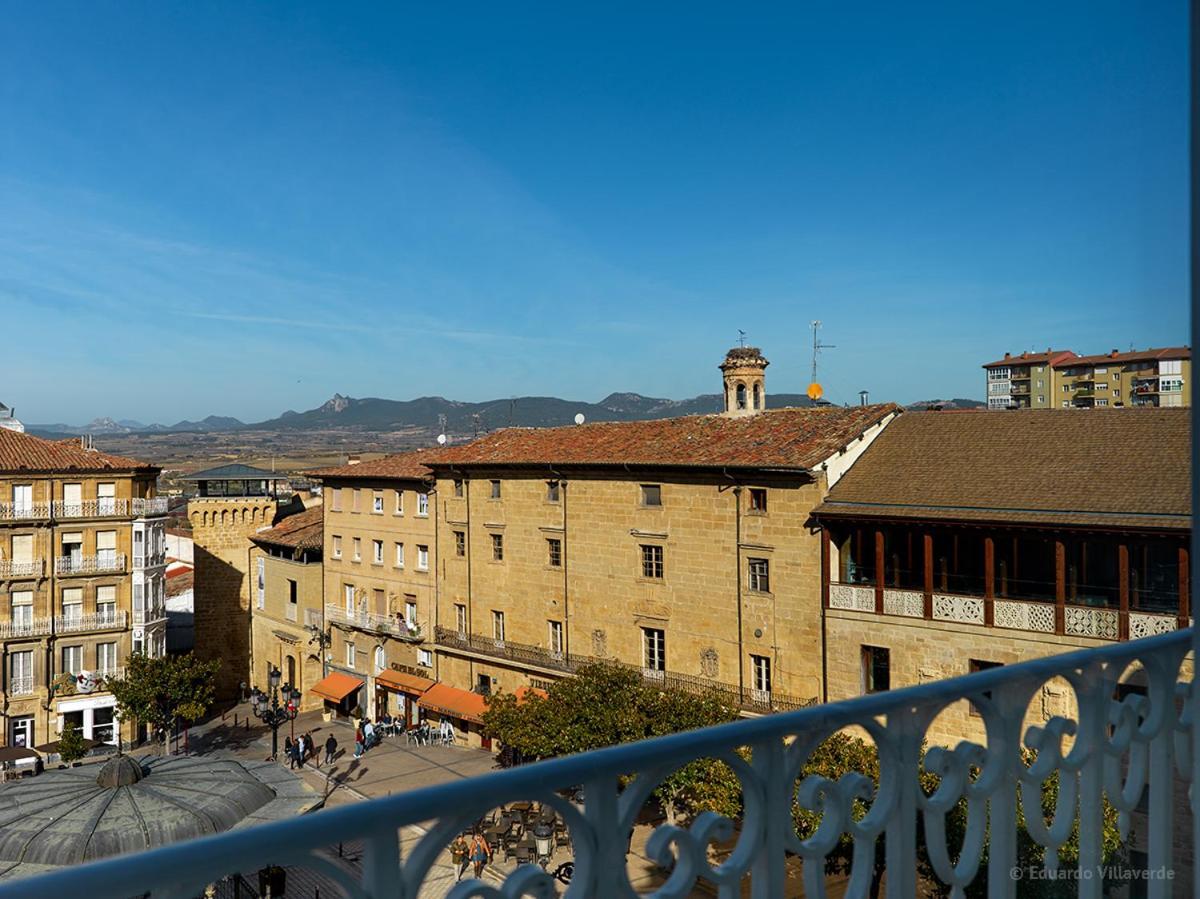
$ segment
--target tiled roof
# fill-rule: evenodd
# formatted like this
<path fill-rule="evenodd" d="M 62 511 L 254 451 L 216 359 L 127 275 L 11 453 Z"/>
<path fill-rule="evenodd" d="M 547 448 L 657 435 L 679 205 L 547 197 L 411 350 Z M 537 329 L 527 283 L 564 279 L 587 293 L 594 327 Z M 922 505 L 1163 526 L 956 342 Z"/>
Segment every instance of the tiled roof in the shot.
<path fill-rule="evenodd" d="M 286 548 L 308 550 L 320 550 L 323 546 L 323 511 L 320 504 L 285 518 L 272 528 L 253 534 L 251 540 L 257 544 L 266 544 Z"/>
<path fill-rule="evenodd" d="M 770 410 L 736 419 L 715 415 L 698 415 L 658 420 L 593 424 L 542 429 L 506 428 L 481 437 L 465 445 L 446 448 L 435 457 L 424 457 L 430 466 L 547 465 L 742 468 L 810 469 L 833 455 L 873 425 L 900 409 L 892 403 L 872 406 L 793 408 Z"/>
<path fill-rule="evenodd" d="M 286 477 L 278 473 L 238 463 L 234 463 L 181 476 L 179 480 L 190 481 L 213 480 L 286 480 Z"/>
<path fill-rule="evenodd" d="M 78 438 L 53 441 L 16 431 L 0 428 L 0 472 L 138 472 L 157 473 L 160 469 L 152 464 L 130 458 L 84 449 Z"/>
<path fill-rule="evenodd" d="M 1055 362 L 1054 367 L 1069 367 L 1077 365 L 1101 365 L 1107 363 L 1119 363 L 1163 360 L 1190 359 L 1191 352 L 1189 347 L 1150 348 L 1140 351 L 1121 352 L 1069 358 Z"/>
<path fill-rule="evenodd" d="M 1035 410 L 1008 412 L 966 411 L 955 414 L 928 412 L 904 414 L 886 428 L 830 492 L 814 514 L 849 517 L 898 518 L 1131 528 L 1189 528 L 1191 509 L 1189 408 L 1139 408 L 1135 409 Z"/>
<path fill-rule="evenodd" d="M 194 588 L 194 573 L 191 569 L 174 576 L 168 575 L 166 586 L 166 595 L 170 597 L 180 595 Z"/>
<path fill-rule="evenodd" d="M 420 480 L 430 477 L 433 473 L 421 460 L 436 458 L 441 449 L 428 449 L 395 454 L 372 460 L 307 472 L 310 477 L 319 478 L 392 479 L 403 479 Z"/>
<path fill-rule="evenodd" d="M 1044 352 L 1036 353 L 1023 352 L 1019 354 L 1006 356 L 1005 358 L 984 364 L 982 367 L 987 368 L 1004 366 L 1045 363 L 1056 364 L 1076 359 L 1075 354 L 1069 350 L 1048 350 Z"/>

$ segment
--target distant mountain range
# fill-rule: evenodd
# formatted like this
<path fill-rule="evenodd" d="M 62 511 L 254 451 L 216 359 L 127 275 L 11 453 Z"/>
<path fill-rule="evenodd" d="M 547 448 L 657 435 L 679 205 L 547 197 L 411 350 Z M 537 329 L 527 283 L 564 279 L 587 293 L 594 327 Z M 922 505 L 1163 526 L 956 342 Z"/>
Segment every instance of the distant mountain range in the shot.
<path fill-rule="evenodd" d="M 623 421 L 656 419 L 721 411 L 721 395 L 708 394 L 682 400 L 648 397 L 635 393 L 613 393 L 596 403 L 565 400 L 555 397 L 518 397 L 474 403 L 461 402 L 438 397 L 425 397 L 404 401 L 375 398 L 354 398 L 337 394 L 318 407 L 304 412 L 286 411 L 277 418 L 249 424 L 232 417 L 211 415 L 199 421 L 182 420 L 172 425 L 146 424 L 128 419 L 98 418 L 82 426 L 59 423 L 27 425 L 29 431 L 45 435 L 113 434 L 184 432 L 316 430 L 350 429 L 367 431 L 428 430 L 443 428 L 450 434 L 472 434 L 508 426 L 539 427 L 571 424 L 579 413 L 588 421 Z M 770 394 L 767 401 L 770 408 L 812 406 L 808 397 L 801 394 Z M 938 405 L 948 408 L 971 408 L 985 405 L 972 399 L 922 401 L 911 405 L 917 409 Z"/>

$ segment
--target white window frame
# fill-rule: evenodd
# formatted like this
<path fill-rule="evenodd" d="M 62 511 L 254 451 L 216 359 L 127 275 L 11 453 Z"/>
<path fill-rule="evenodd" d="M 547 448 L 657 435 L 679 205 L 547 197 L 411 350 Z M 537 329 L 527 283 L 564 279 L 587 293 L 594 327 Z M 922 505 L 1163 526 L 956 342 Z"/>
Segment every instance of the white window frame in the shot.
<path fill-rule="evenodd" d="M 492 610 L 493 634 L 494 641 L 499 645 L 504 644 L 506 638 L 505 613 L 500 610 Z"/>
<path fill-rule="evenodd" d="M 653 628 L 643 627 L 643 668 L 648 671 L 661 672 L 666 671 L 665 648 L 665 630 L 660 628 Z"/>
<path fill-rule="evenodd" d="M 345 662 L 346 666 L 352 669 L 356 669 L 356 659 L 357 661 L 356 647 L 355 643 L 351 641 L 347 641 L 345 644 Z"/>
<path fill-rule="evenodd" d="M 341 535 L 332 535 L 331 540 L 331 555 L 336 559 L 342 559 L 342 539 Z"/>
<path fill-rule="evenodd" d="M 383 564 L 383 548 L 384 544 L 382 540 L 372 540 L 372 550 L 373 554 L 372 559 L 373 564 Z"/>
<path fill-rule="evenodd" d="M 372 496 L 372 514 L 383 514 L 384 510 L 383 494 L 383 490 L 374 490 Z"/>
<path fill-rule="evenodd" d="M 417 511 L 416 513 L 418 517 L 428 517 L 429 513 L 429 497 L 427 493 L 421 492 L 417 492 Z"/>
<path fill-rule="evenodd" d="M 394 542 L 394 567 L 403 569 L 405 566 L 405 544 L 402 542 Z"/>
<path fill-rule="evenodd" d="M 429 549 L 427 545 L 417 545 L 417 569 L 421 571 L 429 571 Z"/>
<path fill-rule="evenodd" d="M 548 644 L 551 655 L 557 658 L 561 658 L 563 651 L 563 622 L 559 620 L 548 620 Z"/>

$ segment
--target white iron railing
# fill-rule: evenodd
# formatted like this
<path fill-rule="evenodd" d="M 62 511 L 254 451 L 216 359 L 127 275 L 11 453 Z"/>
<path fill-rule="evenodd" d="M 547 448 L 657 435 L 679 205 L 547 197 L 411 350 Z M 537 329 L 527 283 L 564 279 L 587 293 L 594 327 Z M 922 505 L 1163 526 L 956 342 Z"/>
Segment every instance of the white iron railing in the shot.
<path fill-rule="evenodd" d="M 133 568 L 138 569 L 149 568 L 166 565 L 166 555 L 165 551 L 147 553 L 143 551 L 135 550 L 133 554 Z"/>
<path fill-rule="evenodd" d="M 141 518 L 165 515 L 168 511 L 168 497 L 154 497 L 152 498 L 133 498 L 132 503 L 132 510 L 134 518 Z"/>
<path fill-rule="evenodd" d="M 112 517 L 116 516 L 127 517 L 129 513 L 129 501 L 125 499 L 109 498 L 83 501 L 75 503 L 69 503 L 61 501 L 55 501 L 53 505 L 55 517 L 60 519 L 79 518 Z"/>
<path fill-rule="evenodd" d="M 55 633 L 72 633 L 92 631 L 115 630 L 123 630 L 127 627 L 128 615 L 123 609 L 112 613 L 92 613 L 80 615 L 62 616 L 55 616 Z"/>
<path fill-rule="evenodd" d="M 8 621 L 0 623 L 0 639 L 8 639 L 41 636 L 52 632 L 52 622 L 50 618 L 34 618 L 27 622 L 20 622 Z"/>
<path fill-rule="evenodd" d="M 50 518 L 50 503 L 17 504 L 11 503 L 0 503 L 0 520 L 38 520 Z"/>
<path fill-rule="evenodd" d="M 165 606 L 157 605 L 146 608 L 134 608 L 132 615 L 132 621 L 135 626 L 140 626 L 150 624 L 157 621 L 166 619 L 167 615 Z"/>
<path fill-rule="evenodd" d="M 9 695 L 13 696 L 28 695 L 34 692 L 33 675 L 21 675 L 19 676 L 14 676 L 9 679 L 8 689 Z"/>
<path fill-rule="evenodd" d="M 91 556 L 61 556 L 55 558 L 55 573 L 59 575 L 104 573 L 109 572 L 123 571 L 126 563 L 126 557 L 124 553 L 110 553 Z"/>
<path fill-rule="evenodd" d="M 401 615 L 393 617 L 364 611 L 349 611 L 344 607 L 331 602 L 325 605 L 326 619 L 333 624 L 356 628 L 361 630 L 388 634 L 402 640 L 419 641 L 424 638 L 420 624 L 410 626 Z"/>
<path fill-rule="evenodd" d="M 26 562 L 21 562 L 0 559 L 0 578 L 40 577 L 43 570 L 43 561 L 39 559 Z"/>
<path fill-rule="evenodd" d="M 646 843 L 646 855 L 671 874 L 653 895 L 662 899 L 689 897 L 700 880 L 720 898 L 774 899 L 788 892 L 788 859 L 799 860 L 805 896 L 824 896 L 825 859 L 846 833 L 855 847 L 846 896 L 865 897 L 871 883 L 878 839 L 883 838 L 888 897 L 918 896 L 918 831 L 924 833 L 927 858 L 935 877 L 958 894 L 979 875 L 992 897 L 1013 897 L 1022 878 L 1038 875 L 1018 868 L 1018 795 L 1036 803 L 1046 779 L 1057 776 L 1059 801 L 1051 817 L 1027 816 L 1028 837 L 1045 849 L 1047 871 L 1057 872 L 1057 852 L 1078 822 L 1078 864 L 1064 877 L 1080 896 L 1102 896 L 1104 800 L 1119 810 L 1123 831 L 1145 798 L 1148 895 L 1163 899 L 1175 888 L 1166 873 L 1191 860 L 1191 834 L 1173 834 L 1174 814 L 1184 801 L 1174 790 L 1173 772 L 1188 781 L 1193 767 L 1193 693 L 1190 675 L 1180 679 L 1193 634 L 1183 631 L 979 672 L 975 674 L 543 762 L 287 820 L 0 884 L 0 897 L 65 896 L 118 899 L 133 895 L 196 896 L 223 874 L 276 864 L 313 867 L 351 896 L 414 898 L 453 838 L 500 804 L 530 799 L 554 807 L 570 831 L 575 865 L 568 896 L 593 899 L 636 896 L 627 866 L 629 834 L 654 788 L 693 759 L 718 758 L 732 768 L 741 786 L 744 811 L 737 822 L 704 812 L 687 828 L 661 824 Z M 818 775 L 800 776 L 808 758 L 832 733 L 860 727 L 879 749 L 879 782 L 851 773 L 835 782 Z M 465 879 L 450 890 L 452 899 L 558 895 L 553 879 L 537 865 L 521 865 L 501 885 Z M 987 738 L 920 752 L 938 713 L 965 699 L 979 710 Z M 1071 684 L 1079 714 L 1026 727 L 1025 716 L 1043 686 L 1059 677 Z M 339 841 L 363 841 L 362 875 L 318 857 L 317 850 Z M 947 815 L 966 797 L 966 845 L 947 845 Z M 817 831 L 802 839 L 793 825 L 793 803 L 821 818 Z M 1140 665 L 1147 695 L 1129 692 L 1118 702 L 1116 685 Z M 424 834 L 401 856 L 397 828 L 422 823 Z M 732 853 L 714 868 L 707 853 L 712 842 L 733 843 Z M 932 795 L 922 789 L 921 765 L 939 779 Z M 1023 744 L 1038 754 L 1028 767 L 1018 751 Z M 985 873 L 979 868 L 985 847 L 989 858 Z"/>

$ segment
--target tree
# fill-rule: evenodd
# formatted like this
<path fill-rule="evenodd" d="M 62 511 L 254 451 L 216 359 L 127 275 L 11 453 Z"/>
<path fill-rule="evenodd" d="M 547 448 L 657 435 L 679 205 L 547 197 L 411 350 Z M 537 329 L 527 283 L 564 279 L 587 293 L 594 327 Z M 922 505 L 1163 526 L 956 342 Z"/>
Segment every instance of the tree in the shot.
<path fill-rule="evenodd" d="M 58 746 L 58 754 L 63 762 L 69 764 L 80 759 L 86 754 L 86 750 L 83 737 L 73 721 L 67 721 L 60 735 Z"/>
<path fill-rule="evenodd" d="M 131 657 L 124 677 L 107 679 L 106 687 L 115 697 L 119 716 L 125 719 L 134 718 L 151 726 L 162 750 L 178 721 L 193 722 L 203 716 L 214 699 L 214 677 L 220 666 L 220 660 L 201 661 L 191 653 L 151 658 L 139 652 Z"/>

